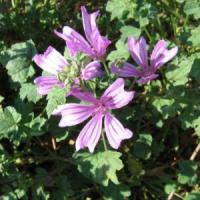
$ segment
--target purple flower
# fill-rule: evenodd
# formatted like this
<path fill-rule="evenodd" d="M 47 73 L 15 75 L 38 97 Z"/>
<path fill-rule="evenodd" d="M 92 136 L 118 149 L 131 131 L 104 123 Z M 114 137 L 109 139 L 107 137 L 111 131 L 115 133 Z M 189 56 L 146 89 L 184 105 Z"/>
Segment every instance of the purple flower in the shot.
<path fill-rule="evenodd" d="M 135 61 L 141 68 L 139 69 L 134 66 L 134 65 L 127 63 L 124 64 L 122 68 L 117 68 L 114 64 L 112 67 L 112 72 L 116 74 L 121 77 L 135 77 L 139 80 L 137 82 L 141 84 L 144 84 L 158 77 L 158 74 L 156 74 L 156 71 L 162 66 L 169 61 L 176 55 L 178 51 L 178 50 L 177 46 L 169 50 L 167 49 L 167 45 L 166 41 L 162 40 L 159 40 L 155 46 L 152 52 L 150 59 L 150 66 L 148 62 L 147 47 L 146 40 L 142 37 L 137 40 L 132 37 L 128 39 L 128 46 L 130 53 L 132 57 Z"/>
<path fill-rule="evenodd" d="M 55 31 L 56 35 L 60 37 L 65 40 L 67 46 L 71 55 L 73 56 L 80 52 L 84 53 L 90 57 L 94 59 L 100 59 L 104 57 L 106 53 L 106 50 L 108 46 L 111 42 L 105 37 L 101 36 L 96 24 L 96 18 L 99 14 L 99 11 L 89 14 L 84 6 L 81 7 L 82 17 L 82 21 L 85 34 L 87 40 L 83 37 L 77 32 L 73 29 L 67 26 L 64 26 L 63 31 L 63 33 L 58 33 L 60 32 Z"/>
<path fill-rule="evenodd" d="M 65 86 L 64 81 L 65 80 L 61 81 L 61 77 L 60 79 L 59 76 L 64 76 L 64 79 L 69 77 L 70 73 L 70 65 L 66 59 L 56 50 L 53 47 L 49 46 L 47 50 L 42 54 L 38 54 L 33 57 L 34 62 L 41 68 L 52 75 L 42 76 L 37 77 L 34 81 L 34 82 L 37 86 L 38 93 L 42 95 L 45 95 L 56 85 L 62 88 Z M 100 76 L 102 75 L 101 66 L 99 62 L 100 61 L 95 61 L 88 63 L 85 68 L 80 70 L 80 74 L 71 74 L 78 77 L 76 77 L 72 77 L 72 78 L 76 79 L 75 78 L 79 77 L 80 78 L 84 80 L 89 80 L 95 77 Z M 72 72 L 76 71 L 75 70 L 73 67 Z"/>
<path fill-rule="evenodd" d="M 94 61 L 90 63 L 85 67 L 85 68 L 81 70 L 81 78 L 84 80 L 88 80 L 92 79 L 96 77 L 100 77 L 103 76 L 103 71 L 101 71 L 101 66 L 99 62 L 100 61 Z"/>
<path fill-rule="evenodd" d="M 60 127 L 73 126 L 81 123 L 90 117 L 92 117 L 89 121 L 81 131 L 76 141 L 76 149 L 77 151 L 86 147 L 88 147 L 90 152 L 93 152 L 96 145 L 100 137 L 103 130 L 102 129 L 103 117 L 104 121 L 105 132 L 109 143 L 115 149 L 119 148 L 120 144 L 123 139 L 127 139 L 132 137 L 133 133 L 128 129 L 124 128 L 122 124 L 110 113 L 110 110 L 120 108 L 128 104 L 134 97 L 134 92 L 126 92 L 124 89 L 124 79 L 119 78 L 111 85 L 106 89 L 104 93 L 100 99 L 96 99 L 90 92 L 84 92 L 79 89 L 72 91 L 71 94 L 82 101 L 88 102 L 88 104 L 69 103 L 64 105 L 58 106 L 58 108 L 52 112 L 55 115 L 60 115 L 62 116 L 61 120 L 59 124 Z"/>

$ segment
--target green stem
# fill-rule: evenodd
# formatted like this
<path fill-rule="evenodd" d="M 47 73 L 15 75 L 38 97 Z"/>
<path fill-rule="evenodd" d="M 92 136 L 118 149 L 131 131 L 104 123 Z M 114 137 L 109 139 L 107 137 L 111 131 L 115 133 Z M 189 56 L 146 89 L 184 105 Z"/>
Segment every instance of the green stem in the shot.
<path fill-rule="evenodd" d="M 183 27 L 186 27 L 186 25 L 189 19 L 189 18 L 188 14 L 184 20 Z"/>
<path fill-rule="evenodd" d="M 15 0 L 11 0 L 12 7 L 15 8 L 16 7 L 15 2 Z"/>
<path fill-rule="evenodd" d="M 172 16 L 170 16 L 170 18 L 172 23 L 172 27 L 173 31 L 175 37 L 176 35 L 176 31 L 177 33 L 176 29 L 177 31 L 176 26 L 175 18 Z"/>
<path fill-rule="evenodd" d="M 172 9 L 171 8 L 169 4 L 164 0 L 160 0 L 160 2 L 164 5 L 165 5 L 166 8 L 168 12 L 169 12 L 175 16 L 176 17 L 181 19 L 183 17 L 178 13 L 176 12 Z"/>
<path fill-rule="evenodd" d="M 110 74 L 108 66 L 107 66 L 105 61 L 103 61 L 103 65 L 107 75 L 109 78 L 109 74 Z"/>
<path fill-rule="evenodd" d="M 152 40 L 151 35 L 150 34 L 146 28 L 145 26 L 143 29 L 145 33 L 149 39 L 151 42 Z"/>
<path fill-rule="evenodd" d="M 84 82 L 80 77 L 79 81 L 80 79 L 80 85 L 82 89 L 85 89 L 85 83 Z"/>
<path fill-rule="evenodd" d="M 105 137 L 104 130 L 102 130 L 102 138 L 105 151 L 109 151 L 108 150 Z"/>
<path fill-rule="evenodd" d="M 165 34 L 163 30 L 164 30 L 161 24 L 159 16 L 158 15 L 157 20 L 158 28 L 160 32 L 160 34 L 163 36 L 161 37 L 165 37 Z"/>

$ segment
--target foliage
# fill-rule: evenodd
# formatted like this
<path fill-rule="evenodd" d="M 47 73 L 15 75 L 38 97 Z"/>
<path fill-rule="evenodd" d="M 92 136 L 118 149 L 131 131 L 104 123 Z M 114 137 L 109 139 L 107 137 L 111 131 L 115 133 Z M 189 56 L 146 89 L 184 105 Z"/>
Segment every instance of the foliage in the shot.
<path fill-rule="evenodd" d="M 200 141 L 200 20 L 200 0 L 157 1 L 153 0 L 138 0 L 78 1 L 65 1 L 51 0 L 47 1 L 31 0 L 0 0 L 0 81 L 0 181 L 1 188 L 0 199 L 5 200 L 29 199 L 64 200 L 102 199 L 107 200 L 132 200 L 167 199 L 170 193 L 174 192 L 176 197 L 185 200 L 200 200 L 199 155 L 198 151 L 194 160 L 190 158 Z M 86 150 L 74 152 L 74 143 L 83 125 L 64 128 L 58 128 L 58 118 L 51 115 L 53 110 L 59 105 L 72 101 L 70 96 L 66 98 L 66 90 L 56 87 L 45 97 L 38 94 L 33 78 L 41 74 L 41 70 L 33 63 L 32 58 L 38 52 L 42 52 L 50 44 L 63 52 L 65 43 L 54 36 L 53 29 L 59 29 L 66 24 L 80 31 L 80 7 L 83 3 L 90 11 L 100 9 L 101 13 L 98 23 L 100 29 L 112 42 L 104 63 L 108 68 L 115 62 L 128 61 L 135 65 L 127 49 L 127 38 L 132 36 L 137 38 L 142 35 L 147 38 L 149 53 L 158 39 L 166 39 L 170 47 L 178 46 L 179 52 L 176 58 L 159 70 L 159 78 L 146 85 L 132 84 L 131 89 L 137 91 L 134 99 L 128 106 L 112 112 L 124 125 L 134 131 L 134 136 L 130 139 L 123 142 L 117 151 L 110 148 L 105 152 L 102 139 L 92 155 Z M 100 96 L 107 86 L 115 80 L 116 76 L 110 73 L 108 77 L 101 79 L 97 78 L 88 82 L 87 87 Z M 126 80 L 126 89 L 135 81 L 131 78 Z"/>

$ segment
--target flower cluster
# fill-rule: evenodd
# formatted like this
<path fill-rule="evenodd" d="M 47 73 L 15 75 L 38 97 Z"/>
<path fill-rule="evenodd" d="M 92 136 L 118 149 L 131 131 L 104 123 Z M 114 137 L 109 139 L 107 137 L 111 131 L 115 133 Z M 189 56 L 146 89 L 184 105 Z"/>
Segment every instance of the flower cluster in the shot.
<path fill-rule="evenodd" d="M 85 126 L 81 131 L 76 141 L 76 151 L 88 147 L 90 152 L 93 152 L 102 134 L 105 134 L 111 147 L 115 149 L 119 148 L 122 140 L 131 138 L 133 133 L 130 129 L 125 128 L 115 116 L 111 114 L 111 110 L 122 108 L 131 102 L 134 97 L 135 91 L 124 91 L 125 81 L 121 78 L 117 78 L 104 92 L 100 98 L 96 98 L 90 91 L 86 90 L 81 83 L 86 82 L 91 79 L 104 76 L 104 71 L 101 67 L 101 62 L 105 60 L 107 48 L 111 43 L 107 38 L 101 35 L 96 23 L 96 19 L 99 14 L 99 11 L 89 14 L 85 7 L 81 7 L 83 27 L 86 39 L 73 29 L 67 26 L 64 27 L 62 33 L 55 30 L 55 34 L 65 40 L 67 48 L 71 57 L 67 59 L 51 46 L 42 54 L 35 55 L 33 59 L 37 65 L 50 75 L 38 76 L 34 81 L 37 87 L 39 94 L 44 95 L 48 94 L 51 89 L 56 85 L 62 88 L 68 88 L 68 95 L 87 103 L 69 103 L 59 106 L 53 111 L 52 115 L 61 115 L 61 119 L 59 125 L 61 127 L 67 127 L 79 124 L 91 117 Z M 170 60 L 177 54 L 178 49 L 176 46 L 168 51 L 166 41 L 162 40 L 158 41 L 154 48 L 150 57 L 150 65 L 148 61 L 147 46 L 146 41 L 142 36 L 138 39 L 130 37 L 128 40 L 128 47 L 131 56 L 139 67 L 136 67 L 132 64 L 125 62 L 120 68 L 116 63 L 112 64 L 111 72 L 120 77 L 136 77 L 138 84 L 144 84 L 149 82 L 158 77 L 157 70 Z M 77 55 L 85 55 L 77 61 Z"/>

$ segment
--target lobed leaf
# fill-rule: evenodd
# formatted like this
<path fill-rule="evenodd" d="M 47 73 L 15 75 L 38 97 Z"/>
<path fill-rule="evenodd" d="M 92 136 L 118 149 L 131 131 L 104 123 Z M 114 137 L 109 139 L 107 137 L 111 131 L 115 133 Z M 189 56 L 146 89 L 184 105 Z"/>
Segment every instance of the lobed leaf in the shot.
<path fill-rule="evenodd" d="M 122 169 L 123 168 L 123 164 L 120 158 L 121 154 L 121 153 L 109 150 L 109 151 L 93 153 L 93 154 L 85 152 L 77 153 L 74 157 L 78 166 L 78 170 L 85 176 L 88 178 L 90 178 L 95 182 L 100 184 L 104 186 L 108 186 L 109 182 L 110 181 L 114 183 L 115 184 L 119 184 L 119 183 L 116 172 Z"/>

